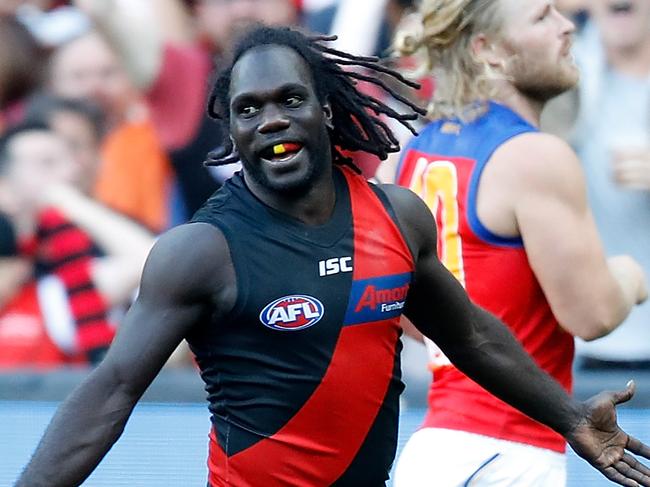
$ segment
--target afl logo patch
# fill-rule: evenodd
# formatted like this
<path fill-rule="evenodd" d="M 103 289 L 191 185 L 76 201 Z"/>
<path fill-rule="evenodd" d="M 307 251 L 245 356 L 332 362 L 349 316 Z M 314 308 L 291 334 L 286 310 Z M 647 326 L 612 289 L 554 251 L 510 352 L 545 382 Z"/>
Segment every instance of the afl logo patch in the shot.
<path fill-rule="evenodd" d="M 284 331 L 295 331 L 307 328 L 314 325 L 321 319 L 324 314 L 324 306 L 318 299 L 305 295 L 294 295 L 283 297 L 275 300 L 267 305 L 260 314 L 260 321 L 266 326 L 272 329 Z"/>

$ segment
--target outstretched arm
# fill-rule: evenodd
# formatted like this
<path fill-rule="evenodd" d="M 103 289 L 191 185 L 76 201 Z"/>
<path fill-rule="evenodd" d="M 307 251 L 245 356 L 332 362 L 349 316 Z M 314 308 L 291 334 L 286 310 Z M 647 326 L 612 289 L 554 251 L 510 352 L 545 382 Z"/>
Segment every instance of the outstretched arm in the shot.
<path fill-rule="evenodd" d="M 634 392 L 632 386 L 622 393 L 606 393 L 585 403 L 574 401 L 559 384 L 537 366 L 506 327 L 497 318 L 471 303 L 462 287 L 437 258 L 436 247 L 437 237 L 432 215 L 424 203 L 410 191 L 392 186 L 384 186 L 385 191 L 394 207 L 416 261 L 415 277 L 407 299 L 406 315 L 423 334 L 433 340 L 459 369 L 496 396 L 563 435 L 575 450 L 611 480 L 628 486 L 645 485 L 650 486 L 650 471 L 639 464 L 631 465 L 633 458 L 624 449 L 649 457 L 650 449 L 625 434 L 616 423 L 614 406 L 630 398 Z"/>
<path fill-rule="evenodd" d="M 59 408 L 25 471 L 17 483 L 17 487 L 28 486 L 68 487 L 78 485 L 90 474 L 121 434 L 134 406 L 177 345 L 206 312 L 215 310 L 210 304 L 215 291 L 233 280 L 232 268 L 223 236 L 213 227 L 203 224 L 193 224 L 174 229 L 160 239 L 153 249 L 145 267 L 139 296 L 127 315 L 118 335 L 104 360 Z"/>

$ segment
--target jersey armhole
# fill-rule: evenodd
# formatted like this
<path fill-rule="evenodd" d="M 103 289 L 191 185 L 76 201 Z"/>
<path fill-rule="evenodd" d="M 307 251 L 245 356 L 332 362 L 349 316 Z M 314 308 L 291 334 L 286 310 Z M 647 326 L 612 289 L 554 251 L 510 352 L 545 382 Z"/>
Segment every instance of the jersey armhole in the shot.
<path fill-rule="evenodd" d="M 369 183 L 370 188 L 380 201 L 386 211 L 398 230 L 405 246 L 408 250 L 414 265 L 417 259 L 416 259 L 406 237 L 404 230 L 400 222 L 390 201 L 385 193 L 378 185 Z"/>
<path fill-rule="evenodd" d="M 196 218 L 191 221 L 209 224 L 217 228 L 223 234 L 227 244 L 230 257 L 233 264 L 235 276 L 237 292 L 237 297 L 235 303 L 232 308 L 221 320 L 225 323 L 235 320 L 242 312 L 248 300 L 249 282 L 249 275 L 246 260 L 238 250 L 243 244 L 236 235 L 236 232 L 223 222 L 216 219 L 204 219 Z"/>
<path fill-rule="evenodd" d="M 509 140 L 524 133 L 532 132 L 529 127 L 522 127 L 521 128 L 508 134 L 492 144 L 488 151 L 483 155 L 483 163 L 477 164 L 470 179 L 467 197 L 467 209 L 466 213 L 468 224 L 477 237 L 489 244 L 505 247 L 520 248 L 524 245 L 522 237 L 505 237 L 497 235 L 488 229 L 481 221 L 478 215 L 477 204 L 478 189 L 481 176 L 487 164 L 496 150 L 496 149 Z"/>

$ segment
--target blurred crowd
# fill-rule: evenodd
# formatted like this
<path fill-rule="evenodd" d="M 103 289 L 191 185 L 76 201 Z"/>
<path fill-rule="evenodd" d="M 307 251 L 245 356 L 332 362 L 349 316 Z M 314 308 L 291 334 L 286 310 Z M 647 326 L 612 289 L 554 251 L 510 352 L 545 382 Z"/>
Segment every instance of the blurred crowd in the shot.
<path fill-rule="evenodd" d="M 223 62 L 237 33 L 254 23 L 300 26 L 314 32 L 338 34 L 337 47 L 358 54 L 388 56 L 394 32 L 415 1 L 403 0 L 3 0 L 0 4 L 0 370 L 24 368 L 50 369 L 64 365 L 88 365 L 100 361 L 118 328 L 121 317 L 135 295 L 144 260 L 158 233 L 186 221 L 237 167 L 206 168 L 202 163 L 207 153 L 220 147 L 227 132 L 205 112 L 213 74 Z M 545 117 L 546 128 L 566 137 L 581 155 L 589 183 L 589 197 L 608 253 L 630 253 L 650 271 L 650 1 L 565 0 L 556 2 L 577 24 L 575 55 L 583 74 L 579 88 L 551 104 Z M 580 348 L 586 365 L 595 366 L 615 361 L 650 366 L 650 303 L 635 309 L 627 324 L 607 338 Z M 394 176 L 394 163 L 355 156 L 366 176 L 389 182 Z M 422 79 L 421 104 L 425 104 L 435 86 L 435 80 Z M 182 349 L 171 359 L 171 365 L 191 363 Z"/>
<path fill-rule="evenodd" d="M 186 221 L 237 167 L 207 168 L 202 164 L 208 152 L 220 148 L 225 132 L 219 122 L 208 117 L 205 109 L 214 72 L 224 63 L 236 34 L 254 23 L 300 26 L 326 33 L 351 15 L 359 16 L 359 2 L 348 2 L 344 17 L 332 2 L 305 2 L 298 0 L 73 0 L 13 0 L 0 3 L 0 369 L 36 368 L 49 369 L 72 364 L 90 365 L 99 362 L 119 327 L 120 319 L 134 297 L 144 262 L 157 234 Z M 368 22 L 368 30 L 340 40 L 355 46 L 360 38 L 375 39 L 363 48 L 370 53 L 386 52 L 393 31 L 409 1 L 376 2 L 375 21 Z M 359 161 L 371 177 L 379 160 Z M 183 349 L 170 360 L 173 364 L 189 362 Z"/>

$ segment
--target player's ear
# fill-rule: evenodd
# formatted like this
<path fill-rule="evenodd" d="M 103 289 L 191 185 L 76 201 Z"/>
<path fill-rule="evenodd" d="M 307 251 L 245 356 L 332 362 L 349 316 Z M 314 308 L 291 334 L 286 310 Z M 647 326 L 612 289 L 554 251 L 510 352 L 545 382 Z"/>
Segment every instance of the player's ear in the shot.
<path fill-rule="evenodd" d="M 333 115 L 330 103 L 329 102 L 325 102 L 322 106 L 323 111 L 325 115 L 326 121 L 326 125 L 328 129 L 334 129 L 332 120 L 333 116 Z"/>
<path fill-rule="evenodd" d="M 474 59 L 481 64 L 486 64 L 493 69 L 503 68 L 505 64 L 504 53 L 502 48 L 491 38 L 482 33 L 479 33 L 471 39 L 471 52 Z"/>

